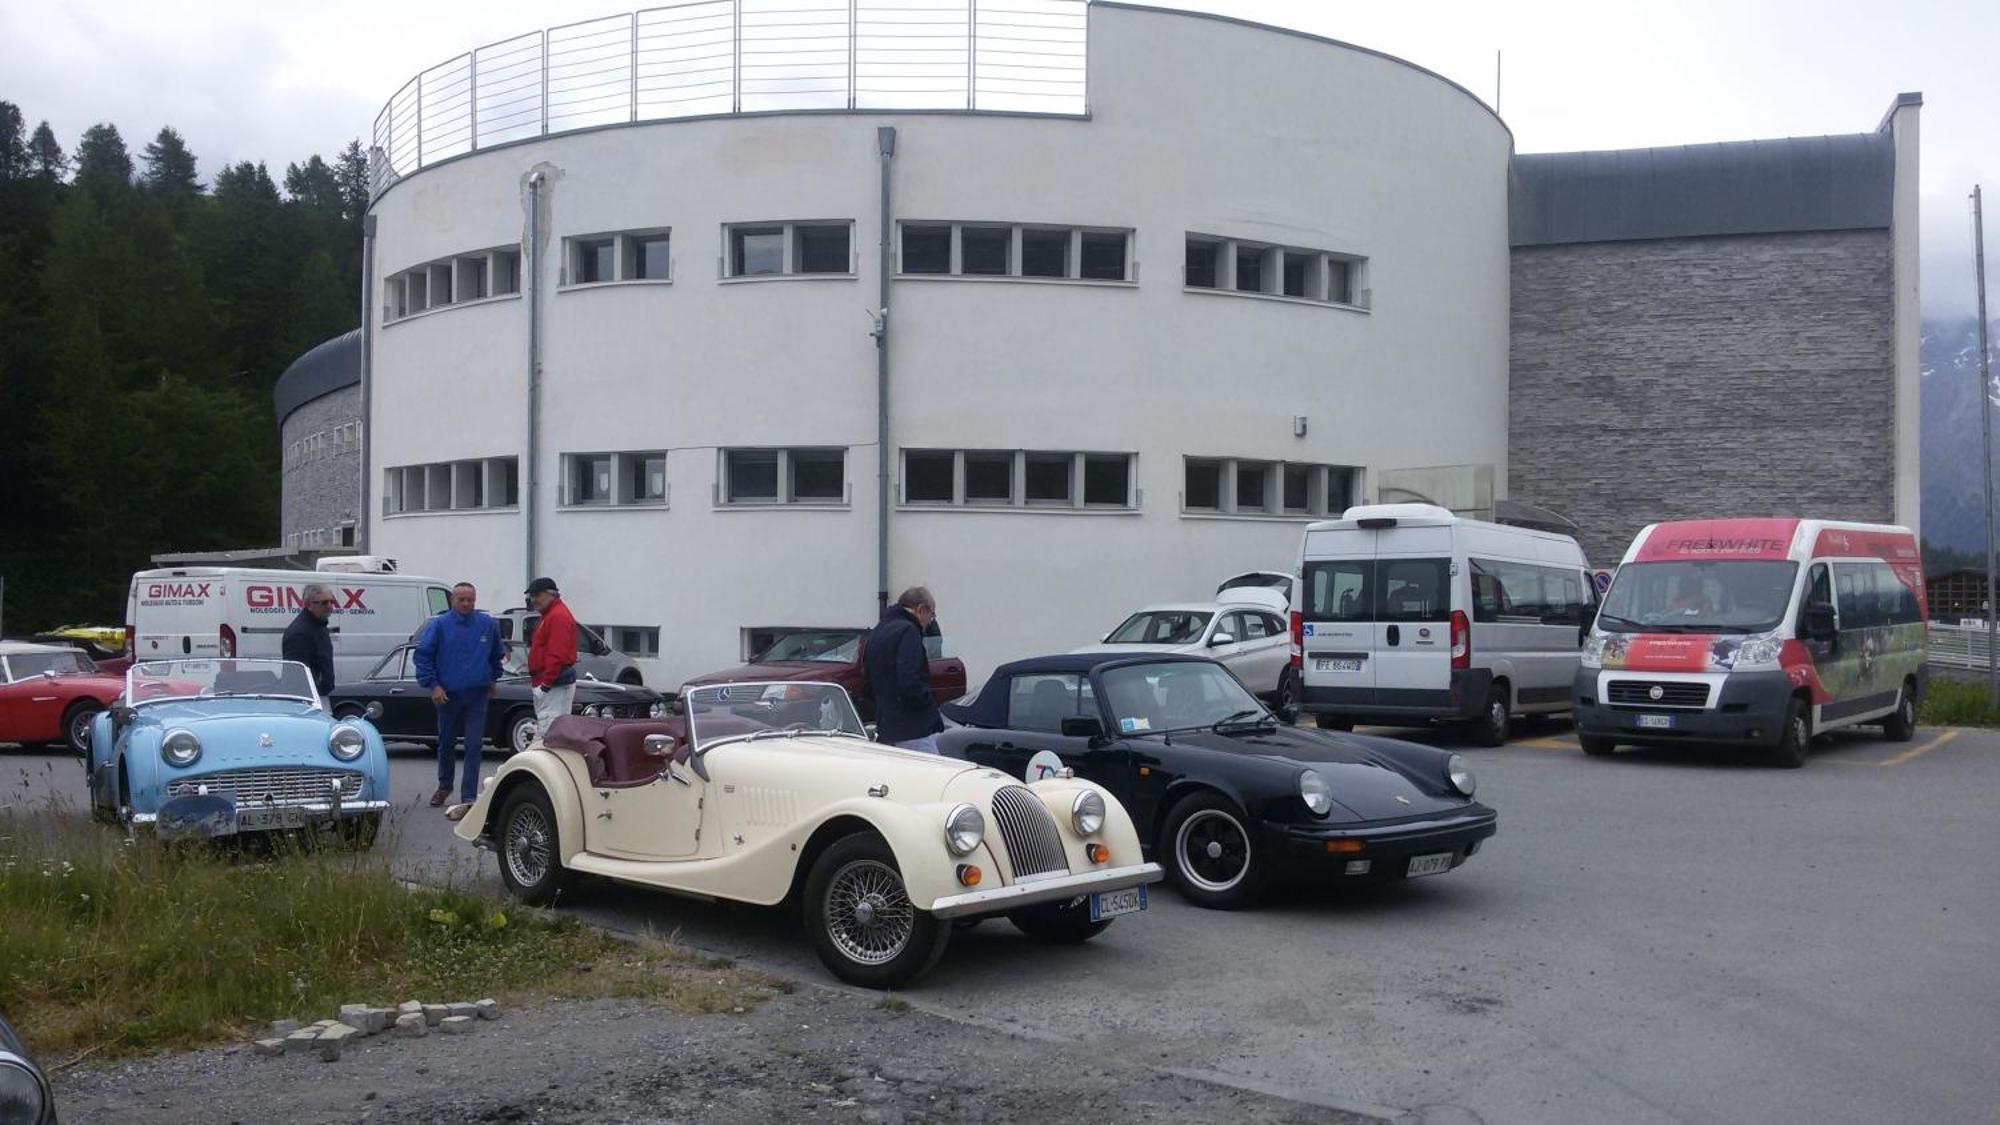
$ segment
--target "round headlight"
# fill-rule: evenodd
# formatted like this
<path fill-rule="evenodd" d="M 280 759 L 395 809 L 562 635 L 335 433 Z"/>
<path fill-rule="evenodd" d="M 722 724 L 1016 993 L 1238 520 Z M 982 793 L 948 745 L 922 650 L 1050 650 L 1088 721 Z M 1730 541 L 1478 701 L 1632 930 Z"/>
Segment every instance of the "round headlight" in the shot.
<path fill-rule="evenodd" d="M 1469 798 L 1473 796 L 1476 788 L 1476 780 L 1462 756 L 1454 753 L 1450 755 L 1447 764 L 1447 773 L 1452 788 L 1465 797 Z"/>
<path fill-rule="evenodd" d="M 167 733 L 161 742 L 161 756 L 170 765 L 184 768 L 194 763 L 200 755 L 201 747 L 198 738 L 191 731 L 184 729 L 175 729 Z"/>
<path fill-rule="evenodd" d="M 1090 837 L 1103 829 L 1107 808 L 1102 797 L 1096 790 L 1084 790 L 1077 795 L 1072 806 L 1072 823 L 1075 831 L 1079 836 Z"/>
<path fill-rule="evenodd" d="M 47 1112 L 46 1097 L 41 1083 L 31 1071 L 11 1061 L 0 1061 L 0 1122 L 22 1122 L 33 1123 L 43 1121 Z"/>
<path fill-rule="evenodd" d="M 953 854 L 963 856 L 978 848 L 982 842 L 985 825 L 984 817 L 977 808 L 969 804 L 960 804 L 951 810 L 946 822 L 946 834 L 947 845 Z"/>
<path fill-rule="evenodd" d="M 1299 791 L 1302 801 L 1315 816 L 1323 816 L 1330 812 L 1333 804 L 1331 788 L 1322 776 L 1315 770 L 1308 769 L 1302 771 L 1298 778 Z"/>
<path fill-rule="evenodd" d="M 329 750 L 334 757 L 342 761 L 350 762 L 359 758 L 364 752 L 366 745 L 365 735 L 358 729 L 352 726 L 340 725 L 333 728 L 329 737 Z"/>

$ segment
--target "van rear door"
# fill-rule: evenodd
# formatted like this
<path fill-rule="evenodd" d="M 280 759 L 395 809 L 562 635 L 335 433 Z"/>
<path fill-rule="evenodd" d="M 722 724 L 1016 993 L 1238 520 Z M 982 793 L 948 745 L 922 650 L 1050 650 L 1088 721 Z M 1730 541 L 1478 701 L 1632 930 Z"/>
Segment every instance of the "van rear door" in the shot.
<path fill-rule="evenodd" d="M 1301 681 L 1307 701 L 1315 705 L 1363 709 L 1375 703 L 1376 675 L 1374 613 L 1374 562 L 1370 537 L 1358 531 L 1310 532 L 1300 580 L 1299 608 L 1301 617 L 1302 667 Z M 1327 557 L 1330 549 L 1342 552 L 1339 557 Z"/>
<path fill-rule="evenodd" d="M 225 575 L 211 572 L 143 572 L 135 574 L 128 602 L 128 624 L 133 632 L 133 658 L 140 661 L 178 659 L 190 656 L 214 657 L 219 654 L 220 628 L 224 621 L 228 581 Z"/>
<path fill-rule="evenodd" d="M 1454 578 L 1449 550 L 1450 528 L 1413 528 L 1389 533 L 1442 539 L 1442 543 L 1398 544 L 1419 550 L 1440 548 L 1437 553 L 1407 556 L 1379 554 L 1376 561 L 1375 661 L 1377 702 L 1384 707 L 1435 707 L 1451 686 L 1450 619 Z"/>

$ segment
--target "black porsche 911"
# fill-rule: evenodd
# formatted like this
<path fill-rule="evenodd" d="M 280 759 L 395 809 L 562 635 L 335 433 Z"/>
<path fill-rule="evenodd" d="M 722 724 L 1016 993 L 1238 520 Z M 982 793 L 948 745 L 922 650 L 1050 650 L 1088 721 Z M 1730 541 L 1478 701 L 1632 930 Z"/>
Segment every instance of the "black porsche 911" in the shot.
<path fill-rule="evenodd" d="M 1400 741 L 1281 724 L 1225 667 L 1204 657 L 1159 655 L 1137 658 L 1099 653 L 1042 657 L 1003 665 L 974 697 L 942 709 L 955 726 L 938 737 L 941 752 L 1031 780 L 1062 768 L 1103 786 L 1124 804 L 1154 858 L 1189 900 L 1204 907 L 1233 908 L 1252 904 L 1270 886 L 1288 877 L 1400 879 L 1443 873 L 1461 865 L 1497 829 L 1496 811 L 1473 800 L 1475 781 L 1458 754 Z"/>
<path fill-rule="evenodd" d="M 428 690 L 417 682 L 411 645 L 402 645 L 387 655 L 362 680 L 339 683 L 328 695 L 327 704 L 336 717 L 360 716 L 369 703 L 381 703 L 384 712 L 372 721 L 387 741 L 435 742 L 438 718 Z M 485 712 L 486 741 L 496 748 L 518 752 L 525 749 L 535 734 L 532 688 L 527 675 L 524 644 L 509 643 L 503 674 Z M 641 686 L 601 681 L 585 676 L 577 680 L 572 710 L 578 714 L 606 718 L 648 718 L 667 714 L 669 697 Z"/>

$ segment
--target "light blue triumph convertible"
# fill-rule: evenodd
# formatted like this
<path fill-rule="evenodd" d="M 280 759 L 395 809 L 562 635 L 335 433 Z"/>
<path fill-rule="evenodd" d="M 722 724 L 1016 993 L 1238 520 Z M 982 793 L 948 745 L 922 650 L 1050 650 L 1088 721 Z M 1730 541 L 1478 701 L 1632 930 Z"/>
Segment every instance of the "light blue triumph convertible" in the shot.
<path fill-rule="evenodd" d="M 101 820 L 178 835 L 220 836 L 332 826 L 363 843 L 371 842 L 389 802 L 388 763 L 381 736 L 367 718 L 334 719 L 318 695 L 308 670 L 298 662 L 250 659 L 206 659 L 139 663 L 129 668 L 124 695 L 93 721 L 88 768 L 93 813 Z"/>

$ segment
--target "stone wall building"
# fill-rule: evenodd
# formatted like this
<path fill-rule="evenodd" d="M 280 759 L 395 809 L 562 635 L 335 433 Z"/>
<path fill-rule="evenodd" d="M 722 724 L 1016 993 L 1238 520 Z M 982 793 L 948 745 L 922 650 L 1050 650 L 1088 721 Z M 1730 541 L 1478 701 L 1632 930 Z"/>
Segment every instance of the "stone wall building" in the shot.
<path fill-rule="evenodd" d="M 363 426 L 360 386 L 361 331 L 357 329 L 319 344 L 289 366 L 275 385 L 274 400 L 282 444 L 281 545 L 289 551 L 305 551 L 355 547 L 360 506 Z"/>

